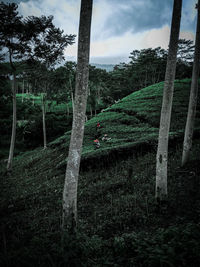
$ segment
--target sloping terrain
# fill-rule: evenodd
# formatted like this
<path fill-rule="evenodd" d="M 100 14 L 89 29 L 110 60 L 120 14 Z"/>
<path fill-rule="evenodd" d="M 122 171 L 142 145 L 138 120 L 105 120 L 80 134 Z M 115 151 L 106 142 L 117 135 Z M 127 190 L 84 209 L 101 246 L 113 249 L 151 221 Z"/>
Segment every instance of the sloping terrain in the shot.
<path fill-rule="evenodd" d="M 14 161 L 13 172 L 9 177 L 5 172 L 5 162 L 1 162 L 1 196 L 0 205 L 1 227 L 0 260 L 1 266 L 146 266 L 199 266 L 200 228 L 200 184 L 199 155 L 200 151 L 199 130 L 200 110 L 198 105 L 196 122 L 195 139 L 191 156 L 191 161 L 184 168 L 180 167 L 183 134 L 186 118 L 189 92 L 191 80 L 175 81 L 174 102 L 170 134 L 171 146 L 169 153 L 169 204 L 165 207 L 158 207 L 154 200 L 155 174 L 155 156 L 158 132 L 163 83 L 159 83 L 131 94 L 95 117 L 86 122 L 81 171 L 79 179 L 78 198 L 78 208 L 79 226 L 77 236 L 74 240 L 68 237 L 65 244 L 60 242 L 60 229 L 63 186 L 70 132 L 52 142 L 46 150 L 40 148 L 17 156 Z M 94 149 L 93 140 L 98 133 L 101 145 L 99 149 Z M 105 142 L 100 139 L 106 134 L 112 139 Z M 100 134 L 96 129 L 97 122 L 101 123 Z"/>
<path fill-rule="evenodd" d="M 148 151 L 150 147 L 155 147 L 157 143 L 162 97 L 163 87 L 163 82 L 162 82 L 137 91 L 124 98 L 117 103 L 106 109 L 95 117 L 86 122 L 84 141 L 82 156 L 82 163 L 85 167 L 84 160 L 95 163 L 94 159 L 103 158 L 113 155 L 117 157 L 120 153 L 119 158 L 121 158 L 121 154 L 125 155 L 129 155 L 135 152 L 136 154 L 142 151 Z M 189 97 L 191 79 L 185 79 L 185 80 L 175 81 L 175 85 L 170 134 L 170 139 L 173 140 L 179 137 L 182 138 L 186 121 Z M 50 144 L 50 147 L 56 147 L 60 146 L 61 149 L 68 149 L 68 146 L 70 138 L 70 131 L 63 136 L 59 138 Z M 197 113 L 196 115 L 195 128 L 198 134 L 200 127 L 200 109 L 199 104 L 200 100 L 198 97 Z M 98 134 L 101 145 L 99 150 L 94 149 L 93 141 Z M 105 142 L 101 141 L 101 140 L 105 133 L 112 139 Z M 99 121 L 100 123 L 101 127 L 97 134 L 96 126 Z M 60 162 L 61 165 L 66 163 L 66 158 L 65 160 Z"/>

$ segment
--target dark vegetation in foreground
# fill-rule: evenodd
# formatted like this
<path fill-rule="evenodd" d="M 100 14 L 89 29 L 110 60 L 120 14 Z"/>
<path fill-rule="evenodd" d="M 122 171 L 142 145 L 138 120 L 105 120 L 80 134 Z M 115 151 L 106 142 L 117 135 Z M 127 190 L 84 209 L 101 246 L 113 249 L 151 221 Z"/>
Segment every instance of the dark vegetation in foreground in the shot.
<path fill-rule="evenodd" d="M 5 166 L 1 165 L 1 200 L 0 205 L 1 215 L 1 266 L 163 266 L 200 266 L 200 260 L 200 178 L 199 159 L 200 147 L 199 130 L 196 126 L 194 143 L 190 161 L 184 168 L 180 166 L 183 137 L 183 131 L 186 117 L 190 80 L 183 80 L 175 82 L 174 104 L 170 134 L 171 145 L 169 152 L 169 202 L 162 206 L 157 205 L 154 198 L 155 176 L 155 158 L 163 83 L 146 88 L 130 95 L 86 123 L 82 165 L 78 191 L 78 207 L 79 223 L 77 236 L 73 238 L 68 236 L 62 241 L 60 232 L 61 220 L 62 194 L 65 170 L 65 161 L 70 133 L 52 142 L 46 150 L 39 148 L 16 157 L 14 163 L 14 169 L 11 176 L 6 175 Z M 95 127 L 97 120 L 102 124 L 101 135 L 107 133 L 112 139 L 102 144 L 99 150 L 93 150 L 93 138 L 96 133 Z M 199 120 L 199 106 L 197 112 L 197 127 Z"/>

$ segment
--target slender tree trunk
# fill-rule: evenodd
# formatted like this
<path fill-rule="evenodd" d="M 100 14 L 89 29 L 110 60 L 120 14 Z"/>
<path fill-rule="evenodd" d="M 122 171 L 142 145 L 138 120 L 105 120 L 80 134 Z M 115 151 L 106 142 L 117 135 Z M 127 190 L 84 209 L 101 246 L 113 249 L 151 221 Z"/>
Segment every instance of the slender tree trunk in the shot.
<path fill-rule="evenodd" d="M 160 80 L 160 72 L 158 72 L 157 80 L 157 84 Z"/>
<path fill-rule="evenodd" d="M 71 79 L 71 74 L 69 77 L 69 81 L 71 93 L 72 109 L 73 115 L 74 113 L 74 100 L 73 89 Z"/>
<path fill-rule="evenodd" d="M 71 92 L 71 96 L 72 106 L 72 111 L 74 115 L 74 101 L 73 92 Z"/>
<path fill-rule="evenodd" d="M 46 121 L 45 117 L 46 113 L 46 102 L 44 98 L 44 96 L 42 93 L 42 112 L 43 126 L 43 134 L 44 148 L 45 149 L 47 148 L 46 133 Z"/>
<path fill-rule="evenodd" d="M 69 107 L 67 103 L 67 115 L 69 118 Z"/>
<path fill-rule="evenodd" d="M 73 121 L 71 137 L 68 158 L 66 171 L 64 188 L 63 193 L 63 209 L 62 228 L 73 232 L 76 230 L 77 220 L 77 191 L 79 170 L 80 164 L 84 130 L 85 117 L 87 100 L 88 77 L 89 75 L 89 61 L 90 39 L 90 34 L 92 11 L 92 6 L 93 0 L 81 0 L 80 22 L 79 27 L 78 52 L 77 70 L 76 77 L 75 100 Z"/>
<path fill-rule="evenodd" d="M 91 119 L 93 115 L 92 110 L 92 106 L 90 104 L 90 113 Z"/>
<path fill-rule="evenodd" d="M 24 90 L 25 82 L 23 78 L 23 80 L 22 93 L 22 104 L 24 100 Z"/>
<path fill-rule="evenodd" d="M 98 94 L 97 103 L 100 104 L 101 96 L 100 89 L 99 86 L 97 90 Z"/>
<path fill-rule="evenodd" d="M 194 59 L 193 66 L 192 79 L 190 95 L 188 110 L 187 119 L 186 123 L 184 141 L 183 145 L 182 162 L 182 167 L 187 161 L 188 163 L 190 153 L 192 146 L 192 139 L 193 135 L 195 118 L 196 114 L 196 109 L 198 93 L 198 80 L 199 76 L 200 60 L 200 0 L 198 0 L 197 9 L 197 22 L 196 35 L 195 46 Z"/>
<path fill-rule="evenodd" d="M 27 80 L 26 87 L 26 94 L 30 93 L 28 91 L 28 87 L 29 85 Z"/>
<path fill-rule="evenodd" d="M 8 171 L 12 171 L 12 166 L 13 160 L 14 150 L 16 135 L 16 87 L 17 89 L 16 74 L 14 70 L 13 77 L 13 85 L 12 83 L 13 91 L 13 113 L 12 130 L 11 141 L 10 145 L 9 156 L 7 164 L 7 169 Z"/>
<path fill-rule="evenodd" d="M 174 83 L 176 67 L 176 60 L 177 54 L 180 25 L 181 16 L 182 0 L 174 0 L 173 12 L 172 19 L 170 39 L 169 46 L 169 52 L 167 62 L 164 87 L 163 97 L 161 113 L 160 123 L 158 144 L 156 160 L 157 164 L 156 165 L 156 199 L 161 201 L 167 199 L 167 175 L 168 153 L 168 140 L 170 124 L 173 95 L 174 87 Z"/>
<path fill-rule="evenodd" d="M 148 86 L 147 85 L 147 70 L 145 70 L 145 86 L 144 87 Z"/>

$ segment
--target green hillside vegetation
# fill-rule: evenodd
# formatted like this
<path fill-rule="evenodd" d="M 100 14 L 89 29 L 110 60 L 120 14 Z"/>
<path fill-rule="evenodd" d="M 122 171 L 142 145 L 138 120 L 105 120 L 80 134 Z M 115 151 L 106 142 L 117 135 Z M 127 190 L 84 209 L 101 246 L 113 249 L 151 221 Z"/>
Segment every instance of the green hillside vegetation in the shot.
<path fill-rule="evenodd" d="M 66 236 L 66 241 L 62 243 L 60 235 L 62 200 L 62 194 L 66 164 L 66 159 L 70 137 L 70 132 L 50 143 L 46 150 L 40 148 L 18 155 L 14 161 L 13 172 L 10 176 L 6 175 L 5 162 L 1 162 L 1 197 L 0 206 L 2 222 L 1 234 L 2 238 L 0 260 L 1 266 L 132 266 L 163 266 L 200 266 L 199 250 L 200 246 L 200 178 L 199 162 L 200 144 L 199 138 L 200 128 L 200 105 L 197 105 L 197 115 L 195 127 L 194 143 L 190 161 L 184 168 L 180 167 L 184 127 L 186 120 L 189 94 L 191 79 L 175 80 L 175 86 L 170 135 L 169 166 L 169 203 L 161 207 L 154 202 L 156 151 L 163 86 L 163 82 L 148 87 L 127 96 L 86 122 L 81 168 L 78 192 L 78 219 L 79 223 L 77 236 L 73 238 Z M 99 121 L 101 125 L 99 138 L 101 145 L 99 149 L 94 149 L 93 141 L 97 134 L 96 125 Z M 105 142 L 100 139 L 106 134 L 112 139 Z"/>
<path fill-rule="evenodd" d="M 68 109 L 70 109 L 70 113 L 72 113 L 72 105 L 71 101 L 68 103 L 59 103 L 59 104 L 54 100 L 47 100 L 46 103 L 46 112 L 63 113 L 65 112 L 66 113 Z M 25 94 L 17 94 L 17 97 L 18 101 L 24 99 L 25 101 L 28 100 L 33 101 L 31 102 L 35 104 L 34 105 L 42 106 L 42 102 L 41 95 Z"/>
<path fill-rule="evenodd" d="M 133 93 L 119 101 L 119 102 L 106 109 L 97 116 L 86 122 L 85 127 L 85 132 L 82 159 L 94 157 L 98 157 L 112 153 L 116 154 L 116 151 L 133 153 L 134 148 L 149 146 L 155 147 L 157 143 L 160 113 L 162 97 L 162 92 L 164 83 L 162 82 Z M 184 80 L 175 80 L 175 88 L 172 114 L 173 114 L 171 123 L 170 134 L 170 139 L 173 140 L 183 136 L 184 129 L 187 115 L 187 111 L 189 92 L 191 81 L 189 78 Z M 96 129 L 96 125 L 99 121 L 101 125 L 100 133 L 102 137 L 105 133 L 112 139 L 106 142 L 101 142 L 101 148 L 98 150 L 94 150 L 93 145 L 93 141 L 97 134 Z M 53 147 L 59 145 L 64 148 L 69 145 L 70 132 L 49 144 Z M 200 111 L 198 106 L 197 110 L 196 123 L 196 131 L 199 131 L 200 119 Z"/>

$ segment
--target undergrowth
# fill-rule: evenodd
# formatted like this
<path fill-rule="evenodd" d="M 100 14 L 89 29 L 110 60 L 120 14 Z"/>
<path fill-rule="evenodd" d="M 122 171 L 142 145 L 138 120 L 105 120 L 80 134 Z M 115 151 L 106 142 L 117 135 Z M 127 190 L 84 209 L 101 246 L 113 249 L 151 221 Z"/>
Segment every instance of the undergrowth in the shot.
<path fill-rule="evenodd" d="M 170 130 L 170 140 L 168 182 L 169 200 L 164 206 L 159 206 L 155 201 L 154 195 L 155 181 L 155 165 L 160 106 L 163 83 L 157 84 L 133 93 L 87 122 L 85 126 L 85 133 L 78 193 L 78 228 L 76 236 L 70 236 L 66 234 L 61 238 L 61 226 L 62 194 L 66 165 L 67 151 L 69 144 L 70 132 L 52 142 L 46 150 L 40 148 L 18 155 L 14 161 L 13 171 L 11 175 L 7 175 L 5 168 L 5 162 L 1 162 L 1 192 L 0 209 L 1 223 L 0 264 L 5 267 L 18 266 L 117 266 L 161 267 L 174 266 L 200 266 L 200 224 L 200 184 L 199 155 L 200 151 L 199 128 L 196 127 L 196 135 L 191 156 L 191 160 L 184 168 L 180 166 L 184 127 L 190 80 L 176 81 L 174 97 L 175 104 L 172 119 L 172 126 Z M 97 122 L 101 122 L 100 139 L 106 132 L 111 140 L 101 143 L 100 149 L 95 150 L 93 146 L 93 139 L 97 135 L 96 126 Z M 199 119 L 199 106 L 197 112 L 197 127 Z"/>

